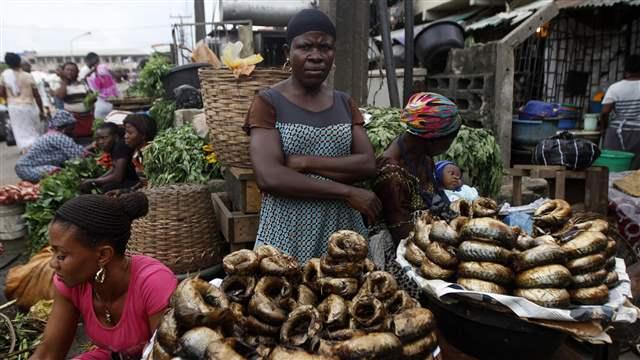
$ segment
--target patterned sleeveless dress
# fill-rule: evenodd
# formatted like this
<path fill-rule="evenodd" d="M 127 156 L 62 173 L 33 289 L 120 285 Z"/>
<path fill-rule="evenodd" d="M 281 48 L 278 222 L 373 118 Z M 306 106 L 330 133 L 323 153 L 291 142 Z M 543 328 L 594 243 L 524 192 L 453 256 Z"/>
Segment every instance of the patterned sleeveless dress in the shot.
<path fill-rule="evenodd" d="M 293 103 L 276 90 L 268 89 L 258 95 L 270 109 L 258 109 L 255 100 L 247 119 L 247 128 L 255 127 L 276 128 L 279 132 L 284 156 L 301 155 L 331 157 L 340 157 L 351 155 L 352 125 L 362 123 L 361 115 L 346 93 L 335 91 L 333 106 L 320 112 L 313 112 L 302 108 Z M 346 202 L 339 200 L 321 200 L 297 198 L 290 198 L 264 193 L 263 195 L 259 227 L 255 247 L 268 244 L 294 257 L 301 263 L 305 263 L 310 259 L 327 253 L 327 239 L 335 231 L 345 229 L 356 231 L 366 237 L 367 231 L 361 214 L 348 206 Z M 314 174 L 307 174 L 309 176 L 326 181 L 333 181 Z M 274 118 L 268 120 L 269 114 Z"/>

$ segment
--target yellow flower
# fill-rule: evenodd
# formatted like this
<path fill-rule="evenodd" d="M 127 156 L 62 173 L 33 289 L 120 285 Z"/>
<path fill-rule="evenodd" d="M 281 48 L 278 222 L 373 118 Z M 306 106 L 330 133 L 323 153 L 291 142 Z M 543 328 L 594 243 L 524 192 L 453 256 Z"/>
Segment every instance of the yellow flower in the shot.
<path fill-rule="evenodd" d="M 202 150 L 209 153 L 212 153 L 214 150 L 212 146 L 212 145 L 207 144 L 202 147 Z"/>
<path fill-rule="evenodd" d="M 206 161 L 211 164 L 214 164 L 218 162 L 217 156 L 216 154 L 212 152 L 212 153 L 206 156 Z"/>

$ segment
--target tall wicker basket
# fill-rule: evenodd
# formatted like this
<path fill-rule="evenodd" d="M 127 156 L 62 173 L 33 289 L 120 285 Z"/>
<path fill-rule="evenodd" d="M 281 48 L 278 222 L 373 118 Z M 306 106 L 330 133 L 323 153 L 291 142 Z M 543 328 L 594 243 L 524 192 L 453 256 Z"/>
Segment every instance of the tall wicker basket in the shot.
<path fill-rule="evenodd" d="M 278 69 L 257 69 L 249 76 L 242 76 L 237 80 L 229 69 L 214 69 L 200 68 L 199 73 L 203 97 L 205 113 L 212 144 L 222 164 L 233 167 L 252 168 L 249 151 L 249 138 L 242 128 L 247 113 L 254 97 L 259 91 L 287 78 L 291 74 Z"/>
<path fill-rule="evenodd" d="M 215 216 L 210 194 L 206 186 L 183 184 L 157 187 L 144 190 L 149 200 L 149 213 L 144 217 L 135 221 L 132 226 L 132 234 L 128 246 L 128 252 L 132 254 L 143 254 L 154 258 L 162 262 L 177 274 L 184 274 L 208 268 L 221 262 L 224 241 L 221 236 Z"/>

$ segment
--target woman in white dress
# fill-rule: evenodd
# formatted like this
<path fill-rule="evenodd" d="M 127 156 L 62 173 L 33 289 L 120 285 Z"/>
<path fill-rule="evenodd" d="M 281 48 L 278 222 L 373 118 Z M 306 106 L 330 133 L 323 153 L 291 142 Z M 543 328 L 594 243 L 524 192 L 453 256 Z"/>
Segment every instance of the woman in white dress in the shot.
<path fill-rule="evenodd" d="M 21 59 L 19 55 L 12 53 L 6 53 L 4 61 L 10 67 L 1 73 L 0 80 L 0 96 L 7 97 L 8 111 L 12 129 L 17 145 L 23 152 L 34 143 L 36 139 L 40 134 L 40 119 L 44 120 L 45 118 L 41 99 L 37 90 L 35 81 L 31 74 L 24 72 L 21 68 Z"/>

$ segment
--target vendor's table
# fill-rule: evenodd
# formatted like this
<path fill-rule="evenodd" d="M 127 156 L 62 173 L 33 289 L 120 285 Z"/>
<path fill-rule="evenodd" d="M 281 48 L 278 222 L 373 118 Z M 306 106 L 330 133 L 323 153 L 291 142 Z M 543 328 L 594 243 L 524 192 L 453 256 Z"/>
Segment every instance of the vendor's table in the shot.
<path fill-rule="evenodd" d="M 516 165 L 508 171 L 513 178 L 513 205 L 517 206 L 522 204 L 522 177 L 553 179 L 555 182 L 555 190 L 551 197 L 557 199 L 566 199 L 567 187 L 567 180 L 579 180 L 584 181 L 584 195 L 582 199 L 584 202 L 585 210 L 595 212 L 606 215 L 608 203 L 608 179 L 609 177 L 608 168 L 604 167 L 591 167 L 584 170 L 568 170 L 563 166 L 520 165 Z"/>

